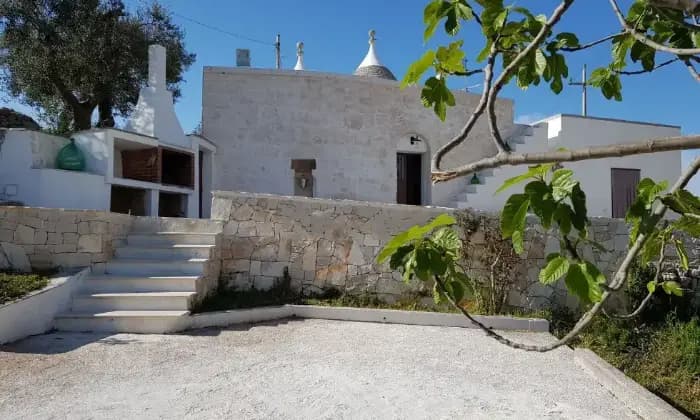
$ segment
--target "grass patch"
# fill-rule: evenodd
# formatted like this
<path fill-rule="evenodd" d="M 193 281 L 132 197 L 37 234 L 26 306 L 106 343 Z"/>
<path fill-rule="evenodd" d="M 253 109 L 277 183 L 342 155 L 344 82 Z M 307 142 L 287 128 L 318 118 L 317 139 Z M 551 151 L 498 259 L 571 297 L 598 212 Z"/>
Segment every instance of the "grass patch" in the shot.
<path fill-rule="evenodd" d="M 690 417 L 700 419 L 700 321 L 696 318 L 686 321 L 677 320 L 672 313 L 665 323 L 637 325 L 631 322 L 627 322 L 598 317 L 585 333 L 580 335 L 574 346 L 588 348 L 633 379 L 671 404 Z"/>
<path fill-rule="evenodd" d="M 36 273 L 28 274 L 11 273 L 5 272 L 0 272 L 0 304 L 2 304 L 16 300 L 25 296 L 31 292 L 41 289 L 47 286 L 49 279 L 45 274 Z"/>

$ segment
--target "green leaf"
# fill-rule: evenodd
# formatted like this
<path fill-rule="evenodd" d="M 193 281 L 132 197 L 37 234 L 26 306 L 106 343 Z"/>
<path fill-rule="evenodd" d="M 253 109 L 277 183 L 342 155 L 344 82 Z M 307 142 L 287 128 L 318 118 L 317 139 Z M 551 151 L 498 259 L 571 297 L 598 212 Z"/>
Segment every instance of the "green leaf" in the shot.
<path fill-rule="evenodd" d="M 565 283 L 568 290 L 582 301 L 587 303 L 590 302 L 589 297 L 589 285 L 582 271 L 580 264 L 574 264 L 570 266 L 565 278 Z"/>
<path fill-rule="evenodd" d="M 506 8 L 500 12 L 496 17 L 493 22 L 492 27 L 494 32 L 496 32 L 500 31 L 503 27 L 507 19 L 509 11 L 509 8 Z"/>
<path fill-rule="evenodd" d="M 700 47 L 700 31 L 694 31 L 691 36 L 693 43 L 696 48 Z"/>
<path fill-rule="evenodd" d="M 389 241 L 378 255 L 376 259 L 379 264 L 383 263 L 388 258 L 396 252 L 402 247 L 408 245 L 413 241 L 420 239 L 433 230 L 440 227 L 452 225 L 456 223 L 456 219 L 448 214 L 444 213 L 437 216 L 437 217 L 427 224 L 422 226 L 419 225 L 413 226 L 407 230 L 396 235 Z"/>
<path fill-rule="evenodd" d="M 570 265 L 565 280 L 568 289 L 584 303 L 599 302 L 602 297 L 602 293 L 601 284 L 605 284 L 605 277 L 593 264 L 587 262 Z"/>
<path fill-rule="evenodd" d="M 651 281 L 647 283 L 647 289 L 650 294 L 651 294 L 655 293 L 656 289 L 657 283 L 656 281 Z"/>
<path fill-rule="evenodd" d="M 573 171 L 569 169 L 558 169 L 553 174 L 551 185 L 552 185 L 553 195 L 555 200 L 559 201 L 571 195 L 573 188 L 579 183 L 573 177 Z"/>
<path fill-rule="evenodd" d="M 427 50 L 421 58 L 411 64 L 404 78 L 401 83 L 401 88 L 417 83 L 425 72 L 432 66 L 435 58 L 435 52 L 431 50 Z"/>
<path fill-rule="evenodd" d="M 535 65 L 536 73 L 541 76 L 544 74 L 547 67 L 547 59 L 544 53 L 541 49 L 536 49 L 535 52 Z"/>
<path fill-rule="evenodd" d="M 525 193 L 529 195 L 530 199 L 530 203 L 533 213 L 539 217 L 542 224 L 545 229 L 550 229 L 553 214 L 557 206 L 556 202 L 553 200 L 550 187 L 543 181 L 539 180 L 537 181 L 532 181 L 525 186 Z"/>
<path fill-rule="evenodd" d="M 678 214 L 682 214 L 700 215 L 700 199 L 685 189 L 675 191 L 673 194 L 668 194 L 662 197 L 661 201 L 671 209 Z"/>
<path fill-rule="evenodd" d="M 682 231 L 694 237 L 700 237 L 700 221 L 696 218 L 691 217 L 687 216 L 682 216 L 671 224 L 673 230 Z"/>
<path fill-rule="evenodd" d="M 558 49 L 565 47 L 576 47 L 580 46 L 578 38 L 574 33 L 567 32 L 563 32 L 556 35 L 555 39 L 556 41 L 555 48 Z"/>
<path fill-rule="evenodd" d="M 390 263 L 390 267 L 392 270 L 396 270 L 400 267 L 404 267 L 407 261 L 408 254 L 414 250 L 414 245 L 406 245 L 402 246 L 395 250 L 395 251 L 391 256 Z"/>
<path fill-rule="evenodd" d="M 640 256 L 641 264 L 646 265 L 660 256 L 662 243 L 659 230 L 651 232 L 641 251 Z"/>
<path fill-rule="evenodd" d="M 524 231 L 527 213 L 528 208 L 530 204 L 529 196 L 526 194 L 513 194 L 507 201 L 501 214 L 501 226 L 502 236 L 504 239 L 511 238 L 515 251 L 519 254 L 523 252 Z"/>
<path fill-rule="evenodd" d="M 681 296 L 683 295 L 683 291 L 679 283 L 675 281 L 666 281 L 662 283 L 661 284 L 662 288 L 664 292 L 670 295 Z"/>
<path fill-rule="evenodd" d="M 437 26 L 437 25 L 444 15 L 447 6 L 448 8 L 450 4 L 443 0 L 434 0 L 425 7 L 424 12 L 424 23 L 426 26 L 424 33 L 424 42 L 431 38 L 433 35 Z"/>
<path fill-rule="evenodd" d="M 437 116 L 443 121 L 446 119 L 447 106 L 455 106 L 455 100 L 452 92 L 448 89 L 444 78 L 431 77 L 426 82 L 421 94 L 421 99 L 425 107 L 432 107 Z"/>
<path fill-rule="evenodd" d="M 680 264 L 683 269 L 687 271 L 689 268 L 689 261 L 688 256 L 683 243 L 681 240 L 675 239 L 674 242 L 677 254 L 679 258 Z"/>
<path fill-rule="evenodd" d="M 568 204 L 563 203 L 559 203 L 553 214 L 553 219 L 559 227 L 561 234 L 566 235 L 570 233 L 572 224 L 572 220 L 574 216 L 574 212 Z"/>
<path fill-rule="evenodd" d="M 488 56 L 491 50 L 493 42 L 489 39 L 486 45 L 485 46 L 478 55 L 476 59 L 477 62 L 481 62 L 485 60 Z"/>
<path fill-rule="evenodd" d="M 459 238 L 457 234 L 453 229 L 449 228 L 443 228 L 434 233 L 433 239 L 434 243 L 441 248 L 446 255 L 447 256 L 452 259 L 456 259 L 458 256 L 458 252 L 461 247 L 461 243 Z"/>
<path fill-rule="evenodd" d="M 465 53 L 462 49 L 463 41 L 455 41 L 457 42 L 450 43 L 448 47 L 440 46 L 435 56 L 441 69 L 449 73 L 464 71 L 464 61 L 463 61 Z"/>
<path fill-rule="evenodd" d="M 459 32 L 460 26 L 457 12 L 454 7 L 450 7 L 446 12 L 446 20 L 444 26 L 446 33 L 451 36 L 455 36 Z"/>
<path fill-rule="evenodd" d="M 530 167 L 528 171 L 523 174 L 508 179 L 495 191 L 498 193 L 507 189 L 524 181 L 532 178 L 539 179 L 544 177 L 548 171 L 552 168 L 553 164 L 541 164 L 534 166 Z"/>
<path fill-rule="evenodd" d="M 574 211 L 572 219 L 573 226 L 580 231 L 584 230 L 588 223 L 586 201 L 586 196 L 584 192 L 581 188 L 579 182 L 573 188 L 571 194 L 571 199 Z"/>
<path fill-rule="evenodd" d="M 539 276 L 539 281 L 544 284 L 552 284 L 558 280 L 567 273 L 569 269 L 570 263 L 566 258 L 558 254 L 556 257 L 550 259 L 546 266 L 540 271 Z"/>

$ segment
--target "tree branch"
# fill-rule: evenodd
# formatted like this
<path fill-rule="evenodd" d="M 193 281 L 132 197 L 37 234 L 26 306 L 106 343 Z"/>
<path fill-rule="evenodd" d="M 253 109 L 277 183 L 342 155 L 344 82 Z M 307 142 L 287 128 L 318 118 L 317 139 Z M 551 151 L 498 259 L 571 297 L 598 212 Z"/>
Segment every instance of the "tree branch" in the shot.
<path fill-rule="evenodd" d="M 462 72 L 458 71 L 450 72 L 448 74 L 456 76 L 470 76 L 484 72 L 484 69 L 477 69 L 473 70 L 470 70 Z"/>
<path fill-rule="evenodd" d="M 616 1 L 617 0 L 609 0 L 610 3 L 620 23 L 626 32 L 630 34 L 638 41 L 658 51 L 666 52 L 671 54 L 680 55 L 693 55 L 700 54 L 700 48 L 687 48 L 682 49 L 671 47 L 655 42 L 643 34 L 638 32 L 627 23 Z"/>
<path fill-rule="evenodd" d="M 680 60 L 680 58 L 673 58 L 675 59 L 670 59 L 659 64 L 653 67 L 652 69 L 646 70 L 645 69 L 633 71 L 615 71 L 619 74 L 622 75 L 635 75 L 647 73 L 652 72 L 658 69 Z"/>
<path fill-rule="evenodd" d="M 650 291 L 637 308 L 633 312 L 624 315 L 612 314 L 611 317 L 619 319 L 630 319 L 636 317 L 646 306 L 650 302 L 652 297 L 654 293 Z M 658 281 L 662 270 L 662 266 L 665 259 L 665 254 L 666 242 L 665 238 L 661 238 L 661 246 L 659 258 L 656 264 L 656 270 L 653 281 L 658 285 Z"/>
<path fill-rule="evenodd" d="M 683 60 L 683 62 L 686 67 L 691 75 L 696 81 L 700 82 L 700 75 L 691 62 L 687 59 Z"/>
<path fill-rule="evenodd" d="M 488 116 L 491 134 L 499 154 L 507 154 L 509 149 L 505 144 L 502 139 L 496 123 L 495 108 L 496 97 L 505 84 L 517 70 L 520 64 L 527 56 L 541 45 L 544 41 L 554 25 L 560 20 L 562 15 L 566 12 L 573 2 L 573 0 L 563 0 L 554 11 L 549 19 L 543 24 L 541 29 L 529 45 L 518 54 L 508 65 L 498 77 L 491 88 L 487 98 Z"/>
<path fill-rule="evenodd" d="M 480 101 L 467 122 L 459 134 L 439 149 L 435 153 L 431 160 L 431 172 L 440 171 L 440 165 L 443 157 L 446 154 L 464 141 L 467 137 L 476 122 L 483 113 L 487 103 L 487 96 L 490 89 L 493 76 L 493 69 L 495 62 L 496 49 L 492 46 L 491 51 L 487 59 L 487 63 L 484 69 L 484 83 L 483 92 Z"/>
<path fill-rule="evenodd" d="M 481 170 L 494 168 L 507 165 L 528 165 L 544 163 L 551 163 L 570 162 L 615 157 L 621 157 L 631 155 L 700 148 L 700 135 L 695 136 L 658 138 L 636 143 L 598 146 L 574 150 L 553 151 L 519 154 L 499 154 L 495 156 L 481 159 L 475 162 L 445 171 L 433 171 L 431 175 L 433 183 L 444 182 L 461 176 L 465 176 Z"/>
<path fill-rule="evenodd" d="M 642 249 L 648 239 L 647 235 L 641 233 L 633 245 L 629 250 L 614 276 L 608 288 L 603 294 L 600 301 L 593 305 L 579 320 L 576 324 L 564 337 L 546 345 L 529 345 L 513 341 L 497 333 L 471 316 L 467 311 L 451 298 L 439 277 L 435 276 L 437 286 L 450 303 L 461 312 L 473 323 L 489 336 L 510 347 L 527 351 L 544 352 L 551 351 L 568 343 L 588 326 L 597 313 L 601 311 L 605 302 L 611 295 L 613 291 L 619 289 L 626 279 L 630 268 L 636 257 Z M 690 167 L 684 171 L 669 192 L 671 194 L 685 187 L 690 180 L 700 169 L 700 157 L 697 157 L 692 163 Z M 658 203 L 652 215 L 652 226 L 656 226 L 663 217 L 667 208 L 663 203 Z"/>
<path fill-rule="evenodd" d="M 586 44 L 580 45 L 577 47 L 563 47 L 559 49 L 562 51 L 573 52 L 593 47 L 607 41 L 612 39 L 621 34 L 622 33 L 615 33 L 617 34 L 612 34 L 600 39 Z"/>

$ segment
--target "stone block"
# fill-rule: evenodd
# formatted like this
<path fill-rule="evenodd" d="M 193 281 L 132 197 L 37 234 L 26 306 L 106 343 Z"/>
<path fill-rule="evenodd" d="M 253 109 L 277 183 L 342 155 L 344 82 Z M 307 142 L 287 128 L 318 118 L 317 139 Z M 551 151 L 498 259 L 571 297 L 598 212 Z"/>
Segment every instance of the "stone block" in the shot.
<path fill-rule="evenodd" d="M 44 227 L 44 222 L 41 218 L 33 217 L 29 216 L 31 217 L 22 217 L 19 222 L 23 225 L 25 225 L 36 229 L 40 229 Z"/>
<path fill-rule="evenodd" d="M 319 257 L 329 257 L 333 255 L 334 251 L 334 246 L 333 242 L 325 239 L 319 239 L 317 245 L 317 250 L 316 255 Z"/>
<path fill-rule="evenodd" d="M 230 219 L 240 221 L 250 221 L 254 213 L 254 209 L 247 205 L 248 204 L 244 204 L 232 211 Z"/>
<path fill-rule="evenodd" d="M 257 236 L 264 237 L 268 237 L 273 236 L 275 235 L 274 226 L 272 223 L 268 222 L 255 222 L 256 230 L 257 232 Z"/>
<path fill-rule="evenodd" d="M 36 230 L 34 234 L 34 237 L 33 244 L 38 245 L 43 245 L 47 243 L 47 236 L 48 236 L 46 231 Z"/>
<path fill-rule="evenodd" d="M 62 241 L 62 235 L 58 233 L 52 232 L 51 232 L 47 234 L 47 239 L 46 244 L 51 245 L 56 245 L 61 243 Z"/>
<path fill-rule="evenodd" d="M 261 261 L 251 261 L 250 264 L 250 268 L 249 270 L 251 275 L 260 275 L 261 273 L 261 265 L 262 265 Z"/>
<path fill-rule="evenodd" d="M 8 229 L 0 229 L 0 242 L 8 242 L 13 241 L 14 235 L 14 230 Z"/>
<path fill-rule="evenodd" d="M 274 277 L 264 276 L 255 276 L 253 280 L 253 286 L 258 290 L 268 290 L 272 288 L 275 284 L 276 280 Z"/>
<path fill-rule="evenodd" d="M 26 252 L 21 246 L 7 242 L 2 242 L 0 245 L 0 269 L 22 272 L 31 272 L 31 265 Z"/>
<path fill-rule="evenodd" d="M 263 276 L 278 277 L 282 277 L 284 269 L 289 263 L 283 262 L 271 262 L 263 261 L 261 264 L 261 273 Z"/>
<path fill-rule="evenodd" d="M 379 241 L 375 236 L 370 234 L 366 234 L 364 237 L 364 242 L 363 242 L 365 246 L 379 246 Z"/>
<path fill-rule="evenodd" d="M 244 259 L 234 259 L 224 263 L 224 270 L 229 273 L 234 272 L 250 272 L 250 260 Z"/>
<path fill-rule="evenodd" d="M 357 242 L 353 242 L 352 246 L 351 246 L 349 255 L 347 260 L 349 264 L 353 265 L 360 266 L 365 264 L 365 259 L 360 247 Z"/>
<path fill-rule="evenodd" d="M 25 245 L 33 244 L 34 238 L 35 229 L 31 227 L 24 225 L 18 225 L 14 233 L 14 238 L 13 242 L 17 244 L 27 244 Z"/>
<path fill-rule="evenodd" d="M 278 245 L 275 243 L 270 243 L 259 247 L 254 250 L 250 258 L 257 260 L 262 261 L 275 261 L 278 253 Z"/>
<path fill-rule="evenodd" d="M 244 221 L 239 224 L 238 229 L 237 235 L 240 237 L 253 237 L 258 236 L 257 233 L 256 222 L 250 221 Z"/>
<path fill-rule="evenodd" d="M 62 219 L 59 219 L 59 220 L 56 224 L 55 232 L 60 233 L 70 232 L 77 233 L 78 229 L 78 227 L 77 223 L 73 222 L 68 222 Z"/>
<path fill-rule="evenodd" d="M 90 233 L 97 234 L 105 234 L 109 232 L 109 227 L 107 223 L 106 222 L 98 221 L 90 221 L 89 223 L 89 227 Z"/>
<path fill-rule="evenodd" d="M 80 236 L 78 240 L 78 248 L 77 246 L 79 252 L 85 252 L 96 253 L 102 251 L 102 241 L 100 235 L 89 234 Z"/>
<path fill-rule="evenodd" d="M 256 247 L 257 243 L 255 240 L 246 238 L 238 239 L 237 238 L 232 240 L 230 247 L 232 257 L 237 259 L 250 258 L 254 251 Z"/>
<path fill-rule="evenodd" d="M 82 267 L 89 266 L 92 262 L 90 253 L 66 253 L 64 254 L 54 254 L 54 260 L 55 264 L 60 267 Z"/>
<path fill-rule="evenodd" d="M 238 228 L 239 223 L 235 221 L 229 221 L 224 225 L 223 232 L 224 235 L 235 235 L 237 234 Z"/>
<path fill-rule="evenodd" d="M 73 253 L 77 251 L 77 244 L 59 244 L 54 247 L 54 252 L 57 253 Z"/>
<path fill-rule="evenodd" d="M 77 232 L 81 235 L 88 234 L 90 233 L 90 227 L 89 222 L 79 222 L 78 224 L 78 228 Z"/>
<path fill-rule="evenodd" d="M 302 259 L 302 266 L 305 271 L 314 271 L 316 267 L 316 244 L 314 243 L 304 248 L 304 253 Z"/>

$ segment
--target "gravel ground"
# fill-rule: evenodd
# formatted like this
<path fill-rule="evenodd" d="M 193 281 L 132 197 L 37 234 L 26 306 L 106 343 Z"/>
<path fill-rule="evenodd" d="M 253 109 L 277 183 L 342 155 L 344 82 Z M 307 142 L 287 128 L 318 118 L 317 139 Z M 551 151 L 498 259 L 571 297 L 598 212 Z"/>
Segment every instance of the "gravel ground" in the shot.
<path fill-rule="evenodd" d="M 212 418 L 353 418 L 466 418 L 473 419 L 516 418 L 617 419 L 637 418 L 574 364 L 571 349 L 561 349 L 541 355 L 509 349 L 476 331 L 467 329 L 311 320 L 288 320 L 228 329 L 205 329 L 177 335 L 156 335 L 55 333 L 34 337 L 0 348 L 0 419 Z M 549 334 L 509 333 L 513 338 L 540 343 L 553 339 Z"/>

